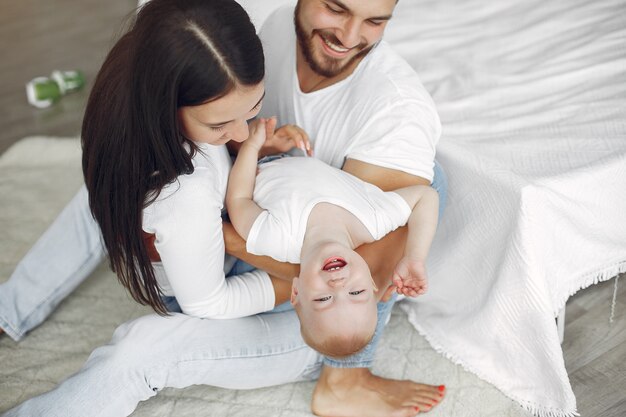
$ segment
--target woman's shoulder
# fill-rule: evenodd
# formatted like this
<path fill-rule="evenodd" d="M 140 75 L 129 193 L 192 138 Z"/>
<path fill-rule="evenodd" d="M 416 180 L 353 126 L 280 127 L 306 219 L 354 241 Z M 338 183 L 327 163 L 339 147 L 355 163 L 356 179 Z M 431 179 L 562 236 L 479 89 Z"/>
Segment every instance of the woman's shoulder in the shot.
<path fill-rule="evenodd" d="M 169 205 L 175 204 L 179 204 L 186 201 L 193 202 L 207 201 L 213 199 L 221 200 L 216 181 L 218 180 L 215 175 L 215 171 L 208 167 L 196 167 L 193 173 L 178 176 L 174 181 L 166 185 L 161 191 L 155 202 L 168 202 Z"/>
<path fill-rule="evenodd" d="M 212 197 L 216 192 L 218 197 L 221 183 L 228 171 L 223 156 L 220 151 L 223 149 L 213 149 L 205 144 L 201 144 L 193 157 L 193 163 L 194 169 L 192 173 L 179 175 L 176 179 L 162 188 L 156 201 L 163 201 L 167 199 L 173 198 L 177 200 L 185 200 L 191 198 L 195 200 L 205 197 Z"/>

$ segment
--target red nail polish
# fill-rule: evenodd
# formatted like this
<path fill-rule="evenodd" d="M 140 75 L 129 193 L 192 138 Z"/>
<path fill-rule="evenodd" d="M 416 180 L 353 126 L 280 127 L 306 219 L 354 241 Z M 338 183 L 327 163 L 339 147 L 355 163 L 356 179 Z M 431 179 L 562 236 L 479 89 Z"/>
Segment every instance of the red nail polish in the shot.
<path fill-rule="evenodd" d="M 415 406 L 417 407 L 414 407 L 415 411 L 419 411 L 419 407 Z"/>
<path fill-rule="evenodd" d="M 445 389 L 445 385 L 440 385 L 439 387 L 438 385 L 438 390 L 440 391 L 444 391 Z"/>

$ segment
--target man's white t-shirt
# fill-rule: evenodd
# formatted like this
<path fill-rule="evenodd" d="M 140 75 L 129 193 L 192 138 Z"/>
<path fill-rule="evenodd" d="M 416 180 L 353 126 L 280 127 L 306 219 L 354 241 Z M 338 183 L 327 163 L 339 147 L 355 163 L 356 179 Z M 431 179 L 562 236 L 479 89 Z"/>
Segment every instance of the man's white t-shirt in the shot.
<path fill-rule="evenodd" d="M 296 71 L 296 38 L 293 20 L 294 8 L 290 6 L 278 9 L 266 20 L 259 34 L 263 44 L 266 60 L 265 97 L 261 117 L 277 116 L 279 125 L 294 124 L 304 129 L 310 137 L 317 158 L 340 169 L 347 158 L 354 159 L 382 167 L 398 170 L 432 181 L 435 152 L 435 147 L 441 134 L 441 125 L 434 103 L 414 70 L 383 40 L 360 62 L 353 74 L 336 84 L 312 93 L 303 93 L 300 88 Z"/>
<path fill-rule="evenodd" d="M 386 192 L 347 173 L 314 158 L 294 157 L 288 157 L 260 164 L 253 196 L 254 201 L 264 210 L 253 223 L 247 239 L 247 249 L 249 253 L 268 256 L 283 262 L 300 263 L 300 254 L 309 216 L 315 205 L 319 203 L 330 203 L 345 209 L 354 215 L 366 227 L 373 239 L 377 240 L 406 223 L 411 213 L 411 209 L 403 198 L 395 192 Z"/>
<path fill-rule="evenodd" d="M 193 158 L 194 170 L 192 174 L 179 176 L 176 181 L 164 187 L 156 200 L 143 210 L 143 231 L 156 235 L 155 246 L 162 260 L 153 266 L 158 284 L 165 295 L 175 296 L 183 312 L 196 317 L 225 319 L 247 316 L 272 309 L 275 301 L 273 287 L 266 272 L 259 270 L 225 279 L 224 268 L 224 246 L 221 215 L 231 162 L 225 146 L 215 146 L 199 143 L 200 151 Z"/>

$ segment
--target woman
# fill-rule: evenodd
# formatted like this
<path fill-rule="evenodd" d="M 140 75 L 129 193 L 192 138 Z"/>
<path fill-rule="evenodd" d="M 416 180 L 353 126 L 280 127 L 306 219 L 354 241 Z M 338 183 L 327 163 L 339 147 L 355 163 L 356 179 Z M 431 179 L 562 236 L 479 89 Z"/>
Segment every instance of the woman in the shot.
<path fill-rule="evenodd" d="M 83 123 L 83 166 L 86 184 L 17 267 L 11 278 L 0 287 L 0 325 L 16 342 L 45 319 L 61 300 L 71 292 L 108 255 L 111 267 L 136 301 L 151 306 L 156 312 L 181 311 L 197 317 L 224 318 L 240 317 L 271 309 L 277 301 L 287 301 L 288 284 L 257 270 L 224 281 L 224 250 L 221 215 L 230 161 L 224 144 L 229 141 L 242 142 L 248 135 L 247 121 L 258 113 L 263 95 L 264 59 L 261 43 L 246 12 L 233 0 L 198 1 L 154 0 L 142 6 L 130 28 L 110 51 L 99 73 L 90 96 Z M 258 259 L 258 266 L 284 278 L 294 277 L 293 267 L 266 259 Z M 274 135 L 268 153 L 289 150 L 295 142 L 284 134 Z M 274 295 L 282 289 L 285 295 L 278 300 Z M 96 223 L 87 211 L 87 198 Z M 101 236 L 108 254 L 102 249 Z"/>
<path fill-rule="evenodd" d="M 112 49 L 99 72 L 87 106 L 82 129 L 83 168 L 91 211 L 100 227 L 112 269 L 137 302 L 149 305 L 157 312 L 178 311 L 177 301 L 184 313 L 201 318 L 232 318 L 245 316 L 272 309 L 276 303 L 272 281 L 264 271 L 256 270 L 224 281 L 224 248 L 221 217 L 230 161 L 225 145 L 229 141 L 241 142 L 248 137 L 248 121 L 258 114 L 263 96 L 264 59 L 261 44 L 245 11 L 235 1 L 153 0 L 140 10 L 135 24 Z"/>
<path fill-rule="evenodd" d="M 259 112 L 263 96 L 264 58 L 261 43 L 248 16 L 234 0 L 153 0 L 142 7 L 130 28 L 114 46 L 103 63 L 89 98 L 82 129 L 83 165 L 86 188 L 81 190 L 42 238 L 20 264 L 0 295 L 17 307 L 5 321 L 0 316 L 0 325 L 17 341 L 27 330 L 42 321 L 54 304 L 46 302 L 50 294 L 39 290 L 50 282 L 67 293 L 84 278 L 102 259 L 101 237 L 114 272 L 136 301 L 150 306 L 160 314 L 179 311 L 198 318 L 231 318 L 247 316 L 269 310 L 289 297 L 290 283 L 270 276 L 264 270 L 287 280 L 297 275 L 297 267 L 262 257 L 248 256 L 259 269 L 224 279 L 224 242 L 222 236 L 222 210 L 230 164 L 226 142 L 243 142 L 248 136 L 248 122 Z M 271 133 L 266 149 L 269 153 L 284 152 L 295 146 L 311 149 L 304 134 L 292 128 Z M 44 254 L 59 253 L 48 248 L 63 248 L 64 263 Z M 96 223 L 87 213 L 87 200 Z"/>

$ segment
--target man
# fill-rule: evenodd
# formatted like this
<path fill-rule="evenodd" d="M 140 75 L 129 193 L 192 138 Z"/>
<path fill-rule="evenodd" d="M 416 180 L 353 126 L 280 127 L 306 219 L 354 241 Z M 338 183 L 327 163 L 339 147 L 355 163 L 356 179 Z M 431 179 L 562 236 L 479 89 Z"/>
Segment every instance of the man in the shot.
<path fill-rule="evenodd" d="M 293 21 L 291 8 L 280 9 L 267 19 L 260 32 L 266 57 L 266 94 L 262 114 L 268 116 L 277 115 L 279 123 L 288 123 L 286 135 L 309 134 L 317 158 L 346 171 L 385 190 L 389 190 L 416 184 L 430 184 L 433 177 L 435 145 L 440 135 L 440 123 L 432 102 L 413 70 L 384 43 L 379 44 L 396 4 L 394 0 L 364 2 L 356 0 L 299 0 Z M 350 368 L 340 362 L 327 360 L 313 396 L 312 410 L 318 415 L 349 415 L 357 407 L 372 410 L 380 406 L 381 397 L 373 396 L 365 388 L 367 379 L 372 378 L 370 385 L 383 392 L 393 385 L 396 389 L 404 383 L 374 377 L 365 366 L 371 361 L 371 355 L 360 364 L 354 357 Z M 246 256 L 242 243 L 232 254 L 245 260 Z M 392 246 L 382 259 L 389 259 L 398 251 Z M 428 392 L 433 387 L 412 385 Z M 382 274 L 389 278 L 389 272 L 382 270 Z"/>
<path fill-rule="evenodd" d="M 267 60 L 265 115 L 278 115 L 279 122 L 289 124 L 277 130 L 276 135 L 310 134 L 317 158 L 343 169 L 386 190 L 414 184 L 429 184 L 433 178 L 434 147 L 440 133 L 439 121 L 431 101 L 411 69 L 380 40 L 395 7 L 395 0 L 360 1 L 356 0 L 300 0 L 296 12 L 297 43 L 292 21 L 293 11 L 283 8 L 269 18 L 261 33 Z M 120 326 L 110 344 L 94 351 L 85 367 L 55 390 L 45 395 L 44 406 L 52 416 L 51 406 L 61 408 L 63 415 L 82 415 L 85 409 L 98 409 L 107 415 L 128 415 L 139 401 L 149 398 L 162 388 L 204 384 L 233 388 L 252 388 L 317 377 L 323 359 L 301 341 L 296 315 L 291 311 L 229 321 L 209 321 L 181 315 L 167 317 L 148 316 Z M 443 395 L 437 387 L 376 377 L 366 368 L 372 361 L 374 343 L 365 352 L 343 362 L 326 360 L 313 396 L 312 408 L 317 415 L 364 416 L 414 415 L 419 410 L 429 410 Z M 388 279 L 393 262 L 383 262 L 386 256 L 400 255 L 396 244 L 403 244 L 404 235 L 401 231 L 362 251 L 369 253 L 373 275 Z M 100 254 L 91 258 L 93 264 L 73 274 L 75 284 L 68 284 L 66 294 L 102 259 L 101 243 L 88 242 L 89 249 Z M 227 251 L 245 260 L 249 259 L 239 238 L 232 234 L 226 236 Z M 390 302 L 379 311 L 380 329 L 389 314 Z M 37 398 L 20 411 L 40 410 Z M 69 213 L 64 214 L 81 220 L 90 213 Z M 43 306 L 39 316 L 44 317 L 55 305 Z M 85 391 L 96 380 L 98 388 Z"/>

